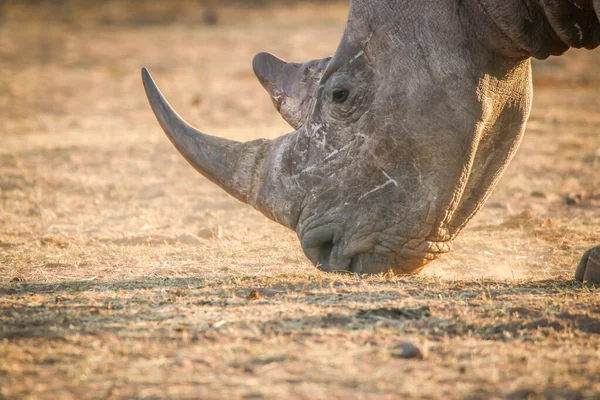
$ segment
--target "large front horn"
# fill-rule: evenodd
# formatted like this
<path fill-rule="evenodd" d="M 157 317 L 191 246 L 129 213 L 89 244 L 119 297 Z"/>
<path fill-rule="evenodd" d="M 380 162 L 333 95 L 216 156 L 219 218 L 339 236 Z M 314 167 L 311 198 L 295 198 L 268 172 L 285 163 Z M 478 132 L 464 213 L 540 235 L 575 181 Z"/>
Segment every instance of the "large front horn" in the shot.
<path fill-rule="evenodd" d="M 197 171 L 235 197 L 242 201 L 255 206 L 255 186 L 258 182 L 264 166 L 265 157 L 268 151 L 270 141 L 266 139 L 261 139 L 245 143 L 225 139 L 205 134 L 196 129 L 184 121 L 172 108 L 159 90 L 147 69 L 143 67 L 142 72 L 143 83 L 150 104 L 162 128 L 176 148 Z"/>

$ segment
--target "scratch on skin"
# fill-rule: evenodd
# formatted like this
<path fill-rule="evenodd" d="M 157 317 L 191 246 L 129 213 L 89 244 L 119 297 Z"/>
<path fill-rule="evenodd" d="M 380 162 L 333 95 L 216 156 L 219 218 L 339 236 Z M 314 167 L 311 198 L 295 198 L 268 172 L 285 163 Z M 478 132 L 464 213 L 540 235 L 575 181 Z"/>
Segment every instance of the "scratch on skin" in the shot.
<path fill-rule="evenodd" d="M 312 131 L 311 136 L 313 136 L 313 137 L 317 135 L 322 127 L 323 127 L 323 124 L 319 124 L 317 125 L 313 124 L 312 127 Z"/>
<path fill-rule="evenodd" d="M 312 165 L 302 170 L 300 173 L 301 174 L 309 172 L 315 169 L 316 167 L 316 165 Z"/>
<path fill-rule="evenodd" d="M 322 131 L 324 124 L 313 124 L 312 126 L 312 130 L 311 137 L 315 138 L 317 142 L 321 145 L 322 148 L 325 148 L 326 144 L 326 132 Z"/>
<path fill-rule="evenodd" d="M 349 62 L 350 63 L 352 63 L 362 56 L 364 55 L 364 51 L 362 50 L 358 52 Z"/>
<path fill-rule="evenodd" d="M 316 163 L 305 168 L 292 176 L 290 177 L 293 179 L 299 184 L 297 180 L 297 178 L 301 176 L 303 174 L 308 173 L 316 169 L 317 167 Z"/>
<path fill-rule="evenodd" d="M 335 150 L 328 154 L 324 161 L 326 161 L 335 156 L 341 152 L 345 150 L 350 147 L 351 143 L 346 144 L 346 145 L 339 149 Z"/>
<path fill-rule="evenodd" d="M 356 55 L 349 60 L 349 64 L 353 63 L 355 61 L 361 57 L 365 55 L 364 50 L 360 50 Z M 373 36 L 373 32 L 370 32 L 368 36 L 364 42 L 362 47 L 365 48 L 366 48 L 367 45 L 371 40 Z"/>
<path fill-rule="evenodd" d="M 389 176 L 386 172 L 382 170 L 383 175 L 388 179 L 386 182 L 376 187 L 370 191 L 361 196 L 358 200 L 360 201 L 362 199 L 368 196 L 373 193 L 374 193 L 392 184 L 397 187 L 399 187 L 397 181 Z"/>

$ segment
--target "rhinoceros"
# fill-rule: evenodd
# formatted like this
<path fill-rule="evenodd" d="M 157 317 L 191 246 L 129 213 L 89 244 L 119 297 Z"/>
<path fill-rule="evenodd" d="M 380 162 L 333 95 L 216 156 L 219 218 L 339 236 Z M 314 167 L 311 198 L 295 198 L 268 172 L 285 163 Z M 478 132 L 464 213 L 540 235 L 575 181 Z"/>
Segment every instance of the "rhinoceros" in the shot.
<path fill-rule="evenodd" d="M 247 142 L 237 142 L 204 134 L 186 123 L 168 104 L 146 69 L 141 70 L 147 96 L 158 121 L 176 148 L 195 169 L 239 200 L 249 204 L 274 221 L 296 231 L 307 259 L 324 271 L 347 271 L 359 274 L 413 274 L 451 250 L 454 239 L 485 202 L 516 151 L 523 136 L 532 101 L 531 58 L 543 59 L 566 52 L 570 47 L 593 49 L 600 45 L 600 0 L 351 0 L 348 23 L 334 56 L 305 63 L 287 63 L 265 52 L 254 57 L 254 71 L 284 119 L 293 127 L 294 131 L 272 140 L 260 139 Z M 585 253 L 575 275 L 578 280 L 600 282 L 600 246 Z"/>

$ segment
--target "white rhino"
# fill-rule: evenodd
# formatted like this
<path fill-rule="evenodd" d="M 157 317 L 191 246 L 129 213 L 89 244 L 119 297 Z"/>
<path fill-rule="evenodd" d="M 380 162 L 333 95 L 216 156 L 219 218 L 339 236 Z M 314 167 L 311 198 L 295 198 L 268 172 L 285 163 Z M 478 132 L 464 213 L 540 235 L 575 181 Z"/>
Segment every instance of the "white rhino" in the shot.
<path fill-rule="evenodd" d="M 206 135 L 184 122 L 161 95 L 147 70 L 143 69 L 143 80 L 151 106 L 162 127 L 176 147 L 198 171 L 238 199 L 255 207 L 268 217 L 296 231 L 308 259 L 325 271 L 417 273 L 429 262 L 450 251 L 453 240 L 484 203 L 519 146 L 530 111 L 532 94 L 530 57 L 541 59 L 564 53 L 571 47 L 593 49 L 600 44 L 599 0 L 351 0 L 349 20 L 339 47 L 332 57 L 303 64 L 287 63 L 263 52 L 254 59 L 254 70 L 279 111 L 295 130 L 274 140 L 261 139 L 242 143 Z M 600 247 L 585 253 L 575 278 L 600 283 Z"/>

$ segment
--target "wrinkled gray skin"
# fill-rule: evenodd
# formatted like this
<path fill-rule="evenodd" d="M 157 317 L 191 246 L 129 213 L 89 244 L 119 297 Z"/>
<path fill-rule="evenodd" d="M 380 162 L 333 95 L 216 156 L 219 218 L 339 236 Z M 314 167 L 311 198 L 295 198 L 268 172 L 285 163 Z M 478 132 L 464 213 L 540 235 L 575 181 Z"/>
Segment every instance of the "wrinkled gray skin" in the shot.
<path fill-rule="evenodd" d="M 530 109 L 532 96 L 530 57 L 543 58 L 564 53 L 569 47 L 595 48 L 600 42 L 600 25 L 596 11 L 600 11 L 600 0 L 352 0 L 348 23 L 338 50 L 332 57 L 303 64 L 287 63 L 263 52 L 254 58 L 253 68 L 281 114 L 296 131 L 275 139 L 240 143 L 205 135 L 182 121 L 161 95 L 146 69 L 142 75 L 152 108 L 166 133 L 185 158 L 200 172 L 234 196 L 260 210 L 266 216 L 296 231 L 306 255 L 314 264 L 327 271 L 415 273 L 451 249 L 453 239 L 482 206 L 520 144 Z M 600 257 L 587 257 L 577 271 L 577 279 L 600 281 Z"/>

